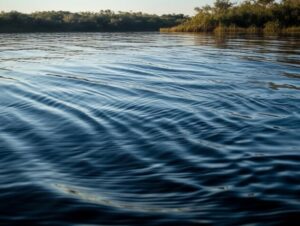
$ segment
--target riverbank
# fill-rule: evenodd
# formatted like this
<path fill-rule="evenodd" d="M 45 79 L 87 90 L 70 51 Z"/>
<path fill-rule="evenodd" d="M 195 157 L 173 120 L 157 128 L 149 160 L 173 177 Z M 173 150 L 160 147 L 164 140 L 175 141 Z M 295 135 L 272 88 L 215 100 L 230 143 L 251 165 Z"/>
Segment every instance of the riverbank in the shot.
<path fill-rule="evenodd" d="M 245 34 L 270 34 L 291 35 L 300 35 L 300 26 L 295 27 L 279 28 L 272 28 L 270 27 L 260 28 L 252 26 L 252 27 L 245 28 L 234 26 L 224 27 L 218 27 L 212 30 L 205 30 L 181 27 L 179 26 L 180 27 L 166 28 L 162 28 L 161 27 L 160 32 L 179 32 L 200 33 L 214 33 Z"/>
<path fill-rule="evenodd" d="M 256 34 L 265 33 L 288 34 L 295 34 L 300 33 L 300 2 L 297 0 L 283 0 L 280 2 L 276 2 L 272 0 L 261 0 L 245 1 L 238 4 L 233 3 L 228 0 L 216 0 L 213 6 L 207 5 L 201 8 L 196 8 L 197 14 L 193 17 L 185 21 L 181 25 L 161 29 L 161 32 L 198 32 L 237 33 L 247 33 Z"/>
<path fill-rule="evenodd" d="M 110 10 L 105 10 L 98 13 L 88 12 L 81 12 L 75 13 L 63 11 L 52 11 L 36 12 L 29 14 L 22 13 L 14 11 L 10 12 L 0 12 L 0 33 L 12 33 L 35 32 L 117 32 L 158 31 L 162 27 L 172 27 L 181 24 L 189 18 L 182 14 L 169 14 L 163 15 L 147 14 L 139 12 L 136 13 L 132 12 L 120 12 L 116 13 Z"/>

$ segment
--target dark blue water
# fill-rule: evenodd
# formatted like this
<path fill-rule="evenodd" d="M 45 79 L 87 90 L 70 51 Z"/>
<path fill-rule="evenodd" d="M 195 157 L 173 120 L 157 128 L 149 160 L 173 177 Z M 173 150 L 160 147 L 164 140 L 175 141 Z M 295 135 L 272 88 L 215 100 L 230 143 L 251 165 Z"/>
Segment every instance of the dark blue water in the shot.
<path fill-rule="evenodd" d="M 298 225 L 300 218 L 300 37 L 222 37 L 203 35 L 146 33 L 128 33 L 74 34 L 0 34 L 0 225 L 199 225 Z"/>

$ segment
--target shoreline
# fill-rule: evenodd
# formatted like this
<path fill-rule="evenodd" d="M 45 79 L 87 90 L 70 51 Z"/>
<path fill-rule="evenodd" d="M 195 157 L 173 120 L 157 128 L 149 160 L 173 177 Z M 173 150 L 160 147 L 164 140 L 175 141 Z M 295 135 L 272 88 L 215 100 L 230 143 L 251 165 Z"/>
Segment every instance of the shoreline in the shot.
<path fill-rule="evenodd" d="M 218 27 L 212 30 L 206 31 L 201 31 L 194 29 L 186 29 L 174 27 L 172 28 L 162 28 L 161 27 L 160 32 L 167 33 L 192 33 L 213 34 L 243 34 L 264 35 L 300 35 L 300 27 L 291 27 L 281 28 L 277 30 L 269 30 L 265 28 L 249 27 L 250 28 L 232 27 Z"/>

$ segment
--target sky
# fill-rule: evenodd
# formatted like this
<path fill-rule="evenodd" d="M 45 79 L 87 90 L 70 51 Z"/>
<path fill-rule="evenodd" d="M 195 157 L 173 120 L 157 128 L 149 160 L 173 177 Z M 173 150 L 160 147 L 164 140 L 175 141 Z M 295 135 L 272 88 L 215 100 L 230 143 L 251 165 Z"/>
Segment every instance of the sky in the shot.
<path fill-rule="evenodd" d="M 116 11 L 139 11 L 147 13 L 161 14 L 174 13 L 181 13 L 189 15 L 194 15 L 194 8 L 198 6 L 202 6 L 207 4 L 211 4 L 215 0 L 0 0 L 0 11 L 9 11 L 16 10 L 16 11 L 28 13 L 36 11 L 55 10 L 62 10 L 75 12 L 84 11 L 98 11 L 102 10 L 109 9 Z"/>

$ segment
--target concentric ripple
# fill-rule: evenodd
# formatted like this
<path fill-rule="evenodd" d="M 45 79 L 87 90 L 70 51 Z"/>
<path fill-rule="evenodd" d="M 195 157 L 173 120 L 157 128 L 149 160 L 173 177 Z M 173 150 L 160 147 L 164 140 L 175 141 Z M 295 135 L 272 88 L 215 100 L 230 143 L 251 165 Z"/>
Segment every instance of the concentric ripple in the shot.
<path fill-rule="evenodd" d="M 0 183 L 0 224 L 7 225 L 226 225 L 296 225 L 299 220 L 300 206 L 300 42 L 299 37 L 273 37 L 243 36 L 223 37 L 207 35 L 143 33 L 78 33 L 46 34 L 0 34 L 0 45 Z"/>

